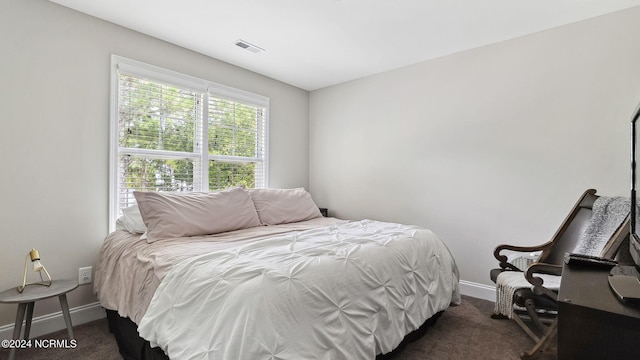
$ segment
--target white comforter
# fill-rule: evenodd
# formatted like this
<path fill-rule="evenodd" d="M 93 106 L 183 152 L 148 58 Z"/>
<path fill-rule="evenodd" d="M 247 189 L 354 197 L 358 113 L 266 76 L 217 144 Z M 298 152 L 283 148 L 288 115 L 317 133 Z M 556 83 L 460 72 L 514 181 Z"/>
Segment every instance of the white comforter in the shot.
<path fill-rule="evenodd" d="M 279 236 L 231 249 L 206 254 L 179 262 L 163 279 L 138 327 L 139 334 L 154 346 L 160 346 L 171 359 L 374 359 L 377 354 L 392 351 L 408 333 L 416 329 L 428 318 L 460 300 L 457 267 L 448 249 L 431 231 L 418 227 L 364 220 L 309 230 L 292 235 Z"/>

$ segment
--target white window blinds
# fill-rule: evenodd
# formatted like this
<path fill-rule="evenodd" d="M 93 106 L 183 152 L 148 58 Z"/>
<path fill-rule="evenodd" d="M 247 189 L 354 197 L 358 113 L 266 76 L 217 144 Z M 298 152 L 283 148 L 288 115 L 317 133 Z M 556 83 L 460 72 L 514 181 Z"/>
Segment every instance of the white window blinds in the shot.
<path fill-rule="evenodd" d="M 210 162 L 209 171 L 209 189 L 213 190 L 225 188 L 229 182 L 242 184 L 249 188 L 260 187 L 255 185 L 264 183 L 264 170 L 265 138 L 266 108 L 215 96 L 210 96 L 208 106 L 208 149 Z"/>
<path fill-rule="evenodd" d="M 267 187 L 267 158 L 268 98 L 197 79 L 119 57 L 113 55 L 112 62 L 113 81 L 112 102 L 112 174 L 110 224 L 111 228 L 123 208 L 135 203 L 132 191 L 214 191 L 242 184 L 248 188 Z"/>

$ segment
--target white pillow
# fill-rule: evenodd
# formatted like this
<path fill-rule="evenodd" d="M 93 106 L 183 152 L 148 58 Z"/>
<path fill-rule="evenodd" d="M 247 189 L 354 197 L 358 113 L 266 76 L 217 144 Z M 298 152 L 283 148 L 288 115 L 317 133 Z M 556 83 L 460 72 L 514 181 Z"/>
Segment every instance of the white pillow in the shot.
<path fill-rule="evenodd" d="M 232 188 L 232 189 L 211 193 L 182 193 L 134 192 L 135 197 L 147 231 L 147 242 L 151 243 L 158 240 L 172 238 L 212 234 L 258 226 L 260 222 L 251 198 L 247 191 L 241 188 Z"/>
<path fill-rule="evenodd" d="M 261 223 L 264 225 L 274 225 L 308 220 L 323 216 L 309 193 L 303 188 L 298 188 L 294 189 L 248 189 L 254 203 Z"/>
<path fill-rule="evenodd" d="M 116 230 L 125 230 L 131 233 L 136 234 L 144 234 L 147 230 L 141 215 L 137 204 L 125 208 L 121 211 L 123 211 L 123 215 L 119 217 L 116 221 Z"/>

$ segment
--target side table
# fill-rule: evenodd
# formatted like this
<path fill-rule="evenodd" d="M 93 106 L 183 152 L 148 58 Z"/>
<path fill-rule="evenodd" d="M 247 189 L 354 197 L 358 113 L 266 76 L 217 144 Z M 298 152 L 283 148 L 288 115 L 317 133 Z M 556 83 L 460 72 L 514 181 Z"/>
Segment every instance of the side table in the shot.
<path fill-rule="evenodd" d="M 53 280 L 51 286 L 31 285 L 26 287 L 22 293 L 18 292 L 16 287 L 4 291 L 0 293 L 0 303 L 18 303 L 18 309 L 14 326 L 13 339 L 16 340 L 20 339 L 23 320 L 26 320 L 23 339 L 28 340 L 30 331 L 35 301 L 41 300 L 52 297 L 58 296 L 67 328 L 70 340 L 74 340 L 72 325 L 66 294 L 79 286 L 77 280 Z M 13 360 L 15 356 L 15 348 L 10 349 L 9 360 Z"/>

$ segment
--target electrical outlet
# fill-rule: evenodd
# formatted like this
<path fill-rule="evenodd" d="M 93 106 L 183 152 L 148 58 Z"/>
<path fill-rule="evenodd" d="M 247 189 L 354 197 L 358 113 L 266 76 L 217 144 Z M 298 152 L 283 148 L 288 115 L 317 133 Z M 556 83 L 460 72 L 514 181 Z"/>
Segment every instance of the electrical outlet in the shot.
<path fill-rule="evenodd" d="M 79 268 L 78 275 L 78 282 L 80 285 L 84 284 L 88 284 L 92 282 L 92 266 L 87 267 Z"/>

